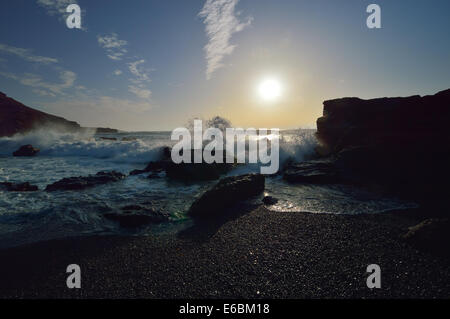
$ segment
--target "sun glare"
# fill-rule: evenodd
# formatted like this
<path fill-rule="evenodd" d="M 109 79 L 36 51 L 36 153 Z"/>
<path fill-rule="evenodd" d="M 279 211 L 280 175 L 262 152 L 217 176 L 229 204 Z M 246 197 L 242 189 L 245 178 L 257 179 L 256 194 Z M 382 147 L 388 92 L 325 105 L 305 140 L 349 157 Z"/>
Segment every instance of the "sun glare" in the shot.
<path fill-rule="evenodd" d="M 281 84 L 278 80 L 271 78 L 273 79 L 266 79 L 260 83 L 258 90 L 260 96 L 263 100 L 268 101 L 273 101 L 277 99 L 281 96 L 282 90 Z"/>

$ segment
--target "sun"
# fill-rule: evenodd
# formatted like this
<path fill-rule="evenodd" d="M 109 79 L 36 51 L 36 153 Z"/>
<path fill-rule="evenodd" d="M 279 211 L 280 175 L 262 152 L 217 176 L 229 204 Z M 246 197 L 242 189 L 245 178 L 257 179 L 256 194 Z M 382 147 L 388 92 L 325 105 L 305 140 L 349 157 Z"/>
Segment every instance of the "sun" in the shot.
<path fill-rule="evenodd" d="M 282 91 L 282 87 L 281 82 L 276 79 L 272 78 L 268 78 L 266 79 L 265 79 L 260 83 L 258 88 L 258 92 L 261 98 L 265 101 L 274 101 L 278 99 L 281 95 Z"/>

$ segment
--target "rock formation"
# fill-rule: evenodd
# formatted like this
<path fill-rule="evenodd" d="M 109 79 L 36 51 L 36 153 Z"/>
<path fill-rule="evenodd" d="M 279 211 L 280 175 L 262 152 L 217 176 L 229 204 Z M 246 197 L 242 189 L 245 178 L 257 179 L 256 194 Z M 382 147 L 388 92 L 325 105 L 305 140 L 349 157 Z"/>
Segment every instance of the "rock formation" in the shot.
<path fill-rule="evenodd" d="M 63 118 L 52 115 L 30 108 L 0 92 L 0 137 L 5 136 L 11 136 L 17 133 L 24 133 L 38 127 L 44 126 L 67 131 L 76 131 L 80 129 L 80 125 L 78 123 L 69 121 Z"/>
<path fill-rule="evenodd" d="M 188 213 L 191 217 L 203 219 L 214 219 L 228 207 L 239 202 L 260 194 L 264 191 L 265 185 L 265 178 L 263 175 L 255 174 L 249 174 L 247 175 L 227 177 L 220 180 L 218 184 L 211 189 L 207 191 L 193 203 Z"/>
<path fill-rule="evenodd" d="M 41 151 L 38 149 L 33 147 L 33 146 L 29 144 L 27 145 L 21 146 L 18 150 L 13 153 L 13 156 L 18 157 L 31 157 L 36 155 Z"/>
<path fill-rule="evenodd" d="M 337 174 L 344 180 L 360 184 L 374 183 L 384 186 L 386 190 L 417 199 L 442 198 L 447 188 L 446 184 L 450 177 L 450 135 L 447 130 L 450 122 L 450 89 L 431 96 L 415 96 L 403 98 L 383 98 L 368 100 L 356 98 L 344 98 L 324 102 L 324 116 L 317 120 L 317 136 L 321 144 L 318 152 L 333 159 Z"/>
<path fill-rule="evenodd" d="M 81 190 L 92 187 L 118 181 L 124 179 L 126 176 L 118 172 L 113 171 L 111 172 L 100 172 L 95 175 L 88 176 L 84 177 L 75 177 L 65 178 L 50 185 L 46 186 L 46 191 L 60 191 L 77 190 Z"/>

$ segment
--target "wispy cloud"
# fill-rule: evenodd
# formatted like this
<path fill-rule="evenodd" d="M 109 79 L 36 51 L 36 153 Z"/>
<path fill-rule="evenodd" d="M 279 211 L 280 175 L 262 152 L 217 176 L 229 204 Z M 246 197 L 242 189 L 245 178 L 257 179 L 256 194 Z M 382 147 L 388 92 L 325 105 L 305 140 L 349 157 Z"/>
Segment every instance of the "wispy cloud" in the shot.
<path fill-rule="evenodd" d="M 136 76 L 136 81 L 141 82 L 149 82 L 150 80 L 148 73 L 148 70 L 144 70 L 138 66 L 145 63 L 146 61 L 143 59 L 137 61 L 129 63 L 128 66 L 131 73 Z"/>
<path fill-rule="evenodd" d="M 133 83 L 128 88 L 130 92 L 142 99 L 150 99 L 152 92 L 147 88 L 147 84 L 152 81 L 149 76 L 150 70 L 143 69 L 142 66 L 146 61 L 143 58 L 134 62 L 128 63 L 128 66 L 130 73 L 135 76 L 129 80 Z"/>
<path fill-rule="evenodd" d="M 206 33 L 209 41 L 205 48 L 207 64 L 206 76 L 208 80 L 211 78 L 214 72 L 224 66 L 223 63 L 224 56 L 230 55 L 234 50 L 236 46 L 231 44 L 230 41 L 234 34 L 241 31 L 246 27 L 250 25 L 253 19 L 250 16 L 245 22 L 241 22 L 238 18 L 239 14 L 235 12 L 236 5 L 238 4 L 239 0 L 207 0 L 199 15 L 204 21 Z"/>
<path fill-rule="evenodd" d="M 116 61 L 121 60 L 126 53 L 127 53 L 127 49 L 124 47 L 128 44 L 127 41 L 119 39 L 118 35 L 115 33 L 110 34 L 112 35 L 98 36 L 97 38 L 99 45 L 106 50 L 107 54 L 107 56 L 111 59 Z"/>
<path fill-rule="evenodd" d="M 58 95 L 65 95 L 64 90 L 72 88 L 76 80 L 77 76 L 74 72 L 70 71 L 63 71 L 59 73 L 60 83 L 53 83 L 45 81 L 41 76 L 36 74 L 30 73 L 26 73 L 22 75 L 18 75 L 13 73 L 4 72 L 0 72 L 1 76 L 17 81 L 23 85 L 33 88 L 33 92 L 40 95 L 44 96 L 48 96 L 55 97 Z"/>
<path fill-rule="evenodd" d="M 0 44 L 0 52 L 8 54 L 14 55 L 23 59 L 30 62 L 47 64 L 58 63 L 58 60 L 54 58 L 46 57 L 42 56 L 34 55 L 31 50 L 22 48 L 15 47 L 4 44 Z"/>
<path fill-rule="evenodd" d="M 76 0 L 37 0 L 37 2 L 40 6 L 44 7 L 49 15 L 59 15 L 61 19 L 64 19 L 70 14 L 66 13 L 66 8 L 71 4 L 78 4 Z"/>
<path fill-rule="evenodd" d="M 128 80 L 132 83 L 128 87 L 128 91 L 141 99 L 146 100 L 150 99 L 152 92 L 147 87 L 151 80 L 149 74 L 150 70 L 142 68 L 146 61 L 143 58 L 132 62 L 127 63 L 128 70 L 134 76 Z M 109 58 L 116 61 L 122 60 L 128 52 L 125 47 L 129 43 L 125 40 L 121 40 L 115 32 L 109 35 L 101 36 L 97 37 L 99 45 L 105 49 Z M 112 73 L 117 76 L 121 75 L 123 72 L 120 70 L 116 70 Z"/>
<path fill-rule="evenodd" d="M 131 85 L 129 86 L 128 87 L 130 92 L 142 99 L 149 99 L 151 96 L 152 92 L 148 89 L 132 85 Z"/>

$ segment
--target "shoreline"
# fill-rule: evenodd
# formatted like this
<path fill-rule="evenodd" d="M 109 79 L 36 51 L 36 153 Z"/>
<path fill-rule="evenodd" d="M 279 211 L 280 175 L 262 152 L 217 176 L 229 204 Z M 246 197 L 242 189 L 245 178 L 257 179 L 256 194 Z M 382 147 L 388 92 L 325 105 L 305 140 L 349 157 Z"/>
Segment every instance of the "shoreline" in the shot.
<path fill-rule="evenodd" d="M 409 228 L 424 219 L 406 211 L 359 215 L 340 215 L 273 212 L 261 206 L 256 208 L 236 209 L 237 214 L 234 218 L 211 225 L 195 225 L 174 235 L 153 235 L 142 237 L 120 236 L 94 236 L 59 239 L 0 250 L 0 298 L 145 298 L 154 299 L 239 298 L 250 299 L 264 298 L 287 299 L 320 298 L 450 298 L 450 261 L 415 249 L 399 237 Z M 70 290 L 66 287 L 66 266 L 74 263 L 80 265 L 82 274 L 82 289 Z M 379 264 L 381 268 L 382 289 L 371 290 L 366 287 L 366 267 L 371 264 Z"/>

